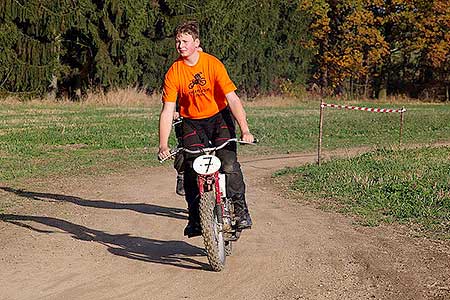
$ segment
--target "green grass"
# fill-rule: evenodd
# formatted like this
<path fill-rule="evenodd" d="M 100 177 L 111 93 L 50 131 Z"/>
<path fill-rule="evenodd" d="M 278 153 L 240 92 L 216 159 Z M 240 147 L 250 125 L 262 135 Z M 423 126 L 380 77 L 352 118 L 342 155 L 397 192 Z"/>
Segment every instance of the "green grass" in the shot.
<path fill-rule="evenodd" d="M 313 151 L 317 148 L 319 125 L 319 112 L 317 103 L 303 103 L 296 107 L 282 108 L 254 108 L 248 112 L 251 127 L 256 135 L 260 137 L 264 145 L 268 147 L 267 152 L 286 152 Z M 324 112 L 323 141 L 323 150 L 361 146 L 371 146 L 380 147 L 398 144 L 399 140 L 400 117 L 399 113 L 375 113 L 360 111 L 339 110 L 326 108 Z M 404 121 L 403 144 L 426 143 L 431 143 L 450 140 L 450 105 L 422 104 L 406 105 L 407 110 Z M 386 104 L 361 103 L 357 106 L 393 108 L 400 108 L 401 106 L 395 106 Z"/>
<path fill-rule="evenodd" d="M 51 176 L 69 173 L 73 175 L 89 173 L 108 172 L 126 167 L 147 166 L 157 165 L 156 154 L 158 141 L 157 130 L 160 107 L 150 106 L 131 107 L 86 105 L 65 103 L 61 104 L 24 104 L 2 105 L 0 109 L 0 181 L 10 181 L 25 180 L 29 178 Z M 277 154 L 289 152 L 315 151 L 317 143 L 319 110 L 317 102 L 299 102 L 295 107 L 247 107 L 247 114 L 253 132 L 261 141 L 257 149 L 259 154 Z M 399 125 L 399 115 L 325 109 L 323 150 L 361 146 L 385 146 L 398 143 Z M 428 143 L 441 140 L 450 141 L 450 105 L 416 104 L 407 106 L 408 111 L 405 116 L 404 143 Z M 253 154 L 255 147 L 240 147 L 241 154 Z M 363 103 L 358 105 L 374 106 L 373 104 Z M 392 107 L 385 104 L 375 106 Z"/>
<path fill-rule="evenodd" d="M 146 108 L 100 107 L 76 105 L 50 105 L 42 106 L 22 104 L 5 106 L 0 111 L 0 162 L 1 166 L 0 181 L 7 181 L 67 173 L 74 174 L 101 172 L 105 169 L 116 169 L 124 166 L 143 165 L 156 165 L 155 150 L 157 143 L 157 110 L 153 108 Z"/>
<path fill-rule="evenodd" d="M 282 170 L 275 175 L 283 177 L 289 175 L 291 179 L 290 189 L 296 193 L 301 193 L 308 199 L 320 199 L 320 205 L 326 204 L 328 208 L 351 213 L 361 217 L 361 223 L 368 225 L 375 225 L 381 222 L 408 222 L 420 224 L 421 228 L 439 235 L 445 238 L 450 238 L 450 147 L 441 147 L 437 148 L 420 148 L 409 150 L 390 150 L 382 149 L 349 159 L 340 159 L 327 162 L 319 166 L 311 165 Z"/>

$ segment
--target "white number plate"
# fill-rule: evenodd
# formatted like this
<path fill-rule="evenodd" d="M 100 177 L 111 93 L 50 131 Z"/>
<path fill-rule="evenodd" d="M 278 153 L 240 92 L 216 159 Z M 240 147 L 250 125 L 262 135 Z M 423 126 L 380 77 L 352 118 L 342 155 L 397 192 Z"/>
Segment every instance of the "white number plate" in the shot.
<path fill-rule="evenodd" d="M 221 162 L 220 159 L 213 155 L 204 155 L 197 157 L 194 161 L 193 166 L 194 170 L 199 174 L 203 175 L 207 175 L 212 174 L 219 170 L 221 166 Z"/>

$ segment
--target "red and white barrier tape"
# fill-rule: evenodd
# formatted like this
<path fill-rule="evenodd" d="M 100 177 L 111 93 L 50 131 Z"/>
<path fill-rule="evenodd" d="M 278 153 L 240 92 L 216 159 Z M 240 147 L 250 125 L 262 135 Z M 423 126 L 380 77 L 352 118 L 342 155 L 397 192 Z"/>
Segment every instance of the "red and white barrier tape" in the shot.
<path fill-rule="evenodd" d="M 373 112 L 388 113 L 400 113 L 407 112 L 405 108 L 398 109 L 394 109 L 374 108 L 370 108 L 353 106 L 343 105 L 332 104 L 322 103 L 321 106 L 322 108 L 327 107 L 335 108 L 339 109 L 343 109 L 356 110 Z"/>

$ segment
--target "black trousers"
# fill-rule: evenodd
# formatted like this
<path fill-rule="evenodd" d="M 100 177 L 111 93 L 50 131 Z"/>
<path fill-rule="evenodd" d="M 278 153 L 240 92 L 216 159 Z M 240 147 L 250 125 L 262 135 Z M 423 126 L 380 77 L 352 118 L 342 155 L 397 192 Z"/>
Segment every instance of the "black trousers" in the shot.
<path fill-rule="evenodd" d="M 235 121 L 228 107 L 209 118 L 197 120 L 184 118 L 182 128 L 183 147 L 193 150 L 205 147 L 218 146 L 222 144 L 228 139 L 236 137 L 236 132 Z M 227 196 L 230 197 L 235 204 L 236 213 L 249 212 L 245 200 L 245 185 L 240 165 L 237 159 L 237 147 L 236 143 L 230 143 L 225 147 L 217 151 L 216 156 L 222 161 L 221 171 L 226 175 L 227 183 Z M 201 154 L 196 155 L 184 152 L 184 184 L 186 200 L 188 204 L 189 216 L 190 221 L 199 221 L 199 192 L 197 184 L 197 175 L 193 168 L 193 160 Z"/>
<path fill-rule="evenodd" d="M 180 152 L 175 156 L 174 161 L 174 167 L 178 174 L 183 174 L 184 170 L 184 157 L 182 152 Z M 183 132 L 182 123 L 179 123 L 175 125 L 175 133 L 177 140 L 178 143 L 177 147 L 183 147 L 183 140 L 182 142 Z"/>

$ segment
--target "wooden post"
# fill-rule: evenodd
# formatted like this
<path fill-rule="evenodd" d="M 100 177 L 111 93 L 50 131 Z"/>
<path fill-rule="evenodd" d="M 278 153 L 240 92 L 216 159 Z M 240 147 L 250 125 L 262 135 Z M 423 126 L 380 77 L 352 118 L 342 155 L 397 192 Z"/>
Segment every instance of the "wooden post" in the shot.
<path fill-rule="evenodd" d="M 322 144 L 323 126 L 323 109 L 324 109 L 323 105 L 323 101 L 321 98 L 320 107 L 320 121 L 319 130 L 318 149 L 317 163 L 320 167 L 321 161 L 321 152 Z"/>
<path fill-rule="evenodd" d="M 399 144 L 401 147 L 402 141 L 403 130 L 404 120 L 404 107 L 403 107 L 401 112 L 400 115 L 400 129 Z"/>

